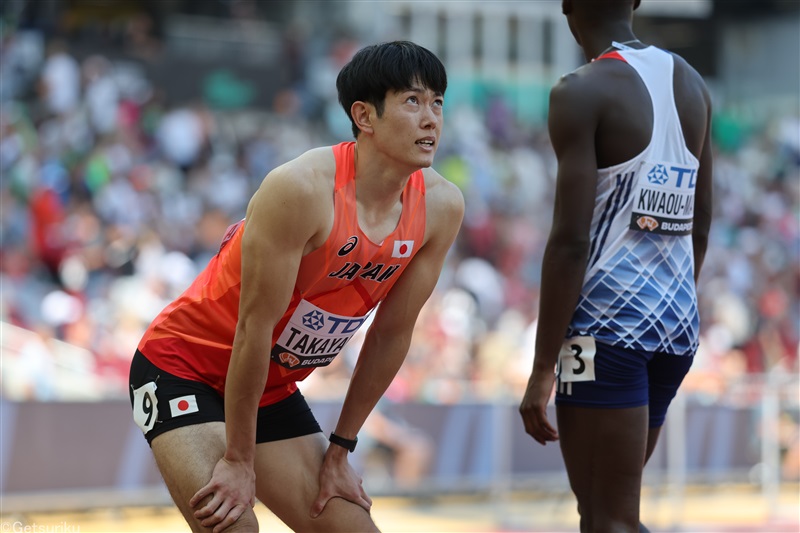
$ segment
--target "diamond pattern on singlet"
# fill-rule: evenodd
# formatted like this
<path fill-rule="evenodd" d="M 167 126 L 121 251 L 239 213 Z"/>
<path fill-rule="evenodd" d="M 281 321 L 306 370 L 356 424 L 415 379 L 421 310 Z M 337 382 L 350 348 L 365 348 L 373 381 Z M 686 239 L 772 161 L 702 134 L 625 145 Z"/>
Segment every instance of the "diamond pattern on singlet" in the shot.
<path fill-rule="evenodd" d="M 590 334 L 598 340 L 628 348 L 677 354 L 693 353 L 697 348 L 699 329 L 696 297 L 693 277 L 692 252 L 687 239 L 666 239 L 640 233 L 635 239 L 627 240 L 605 261 L 601 268 L 586 280 L 571 326 L 570 335 Z"/>

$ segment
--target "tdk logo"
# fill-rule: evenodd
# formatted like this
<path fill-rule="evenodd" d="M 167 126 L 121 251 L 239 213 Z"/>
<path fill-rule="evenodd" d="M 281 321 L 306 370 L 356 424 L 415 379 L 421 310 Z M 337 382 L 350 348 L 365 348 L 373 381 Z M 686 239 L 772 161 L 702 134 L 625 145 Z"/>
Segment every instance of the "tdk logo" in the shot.
<path fill-rule="evenodd" d="M 665 166 L 661 164 L 656 164 L 647 175 L 649 181 L 656 184 L 661 185 L 665 184 L 668 180 L 668 174 Z"/>
<path fill-rule="evenodd" d="M 647 178 L 650 183 L 656 185 L 670 185 L 676 188 L 694 189 L 696 184 L 696 174 L 697 170 L 693 168 L 682 167 L 673 165 L 668 168 L 663 164 L 655 164 L 647 174 Z"/>
<path fill-rule="evenodd" d="M 324 325 L 324 317 L 322 313 L 315 310 L 308 313 L 302 317 L 302 321 L 304 326 L 312 330 L 317 331 L 321 329 Z"/>

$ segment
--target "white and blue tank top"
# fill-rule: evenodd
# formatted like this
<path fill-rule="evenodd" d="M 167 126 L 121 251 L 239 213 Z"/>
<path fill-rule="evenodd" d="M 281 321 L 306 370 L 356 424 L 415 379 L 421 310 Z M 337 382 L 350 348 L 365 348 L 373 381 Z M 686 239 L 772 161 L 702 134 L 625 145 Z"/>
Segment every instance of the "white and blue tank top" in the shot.
<path fill-rule="evenodd" d="M 650 94 L 654 115 L 652 137 L 646 149 L 630 161 L 598 170 L 597 192 L 590 233 L 591 241 L 589 258 L 580 298 L 568 330 L 568 336 L 590 335 L 600 342 L 632 349 L 681 355 L 694 355 L 698 345 L 699 321 L 694 276 L 692 232 L 695 189 L 699 161 L 686 147 L 674 98 L 673 85 L 674 62 L 671 54 L 652 46 L 641 50 L 628 48 L 606 55 L 625 61 L 638 73 Z"/>

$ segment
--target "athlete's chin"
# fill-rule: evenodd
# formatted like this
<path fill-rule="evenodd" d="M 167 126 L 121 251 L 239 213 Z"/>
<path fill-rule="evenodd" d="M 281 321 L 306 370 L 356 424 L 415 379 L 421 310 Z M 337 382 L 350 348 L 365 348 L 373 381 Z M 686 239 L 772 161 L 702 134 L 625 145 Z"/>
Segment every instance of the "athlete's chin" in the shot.
<path fill-rule="evenodd" d="M 430 154 L 423 157 L 416 158 L 416 166 L 420 168 L 428 168 L 432 166 L 434 159 L 434 154 Z"/>

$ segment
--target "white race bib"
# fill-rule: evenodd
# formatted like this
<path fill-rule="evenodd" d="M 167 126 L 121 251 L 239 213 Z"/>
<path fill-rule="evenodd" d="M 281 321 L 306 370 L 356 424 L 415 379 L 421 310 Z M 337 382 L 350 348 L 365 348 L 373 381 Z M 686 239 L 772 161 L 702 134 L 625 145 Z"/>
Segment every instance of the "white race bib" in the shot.
<path fill-rule="evenodd" d="M 145 434 L 153 428 L 158 417 L 158 412 L 157 401 L 155 393 L 157 387 L 155 382 L 152 381 L 133 391 L 133 417 L 135 422 L 138 426 Z"/>
<path fill-rule="evenodd" d="M 302 299 L 278 339 L 271 353 L 272 360 L 287 369 L 296 369 L 325 366 L 331 363 L 349 340 L 368 319 L 368 315 L 356 317 L 333 314 Z"/>
<path fill-rule="evenodd" d="M 667 162 L 658 162 L 642 161 L 633 189 L 633 197 L 630 230 L 666 235 L 688 235 L 692 233 L 695 190 L 698 166 L 677 165 Z"/>
<path fill-rule="evenodd" d="M 595 381 L 595 372 L 594 359 L 596 352 L 596 347 L 594 338 L 589 336 L 577 336 L 565 340 L 559 353 L 558 359 L 557 376 L 560 382 L 568 383 L 572 382 Z"/>

